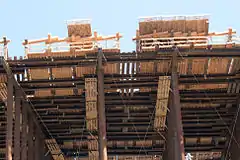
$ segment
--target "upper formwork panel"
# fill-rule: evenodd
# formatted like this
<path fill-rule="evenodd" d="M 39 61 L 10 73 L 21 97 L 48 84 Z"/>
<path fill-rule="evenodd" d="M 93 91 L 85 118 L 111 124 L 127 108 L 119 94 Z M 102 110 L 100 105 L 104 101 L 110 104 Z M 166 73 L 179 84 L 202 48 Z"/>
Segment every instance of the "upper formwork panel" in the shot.
<path fill-rule="evenodd" d="M 79 37 L 83 38 L 92 36 L 91 24 L 91 20 L 89 19 L 79 19 L 77 20 L 68 20 L 67 23 L 68 33 L 68 37 L 73 37 L 71 36 Z"/>
<path fill-rule="evenodd" d="M 165 37 L 171 36 L 171 35 L 166 33 L 176 32 L 175 33 L 175 34 L 179 34 L 180 33 L 186 36 L 189 34 L 191 34 L 195 36 L 198 35 L 207 35 L 209 30 L 209 16 L 207 15 L 199 15 L 195 16 L 164 16 L 144 17 L 140 17 L 139 20 L 139 35 L 143 35 L 152 34 L 155 32 L 160 33 L 165 33 Z"/>

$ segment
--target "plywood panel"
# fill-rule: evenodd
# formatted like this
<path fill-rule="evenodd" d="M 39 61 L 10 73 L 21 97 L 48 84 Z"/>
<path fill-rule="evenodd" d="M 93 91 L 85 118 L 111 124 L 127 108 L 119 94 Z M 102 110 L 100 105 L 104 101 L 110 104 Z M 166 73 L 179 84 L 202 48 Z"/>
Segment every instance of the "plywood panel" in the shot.
<path fill-rule="evenodd" d="M 79 77 L 83 77 L 84 75 L 91 74 L 95 74 L 96 72 L 96 68 L 93 66 L 88 67 L 90 66 L 85 67 L 87 66 L 79 66 L 77 67 L 76 68 L 76 76 Z"/>
<path fill-rule="evenodd" d="M 140 73 L 153 73 L 154 71 L 154 62 L 140 62 Z"/>
<path fill-rule="evenodd" d="M 214 74 L 227 73 L 228 71 L 228 64 L 230 60 L 229 58 L 212 58 L 211 57 L 210 62 L 208 66 L 208 73 L 210 74 Z"/>
<path fill-rule="evenodd" d="M 57 79 L 68 78 L 72 78 L 72 68 L 70 67 L 63 67 L 59 68 L 52 68 L 52 75 L 54 79 L 56 78 Z"/>
<path fill-rule="evenodd" d="M 39 69 L 29 69 L 28 72 L 29 70 L 30 79 L 34 80 L 45 79 L 49 79 L 49 69 L 47 68 L 43 68 Z"/>

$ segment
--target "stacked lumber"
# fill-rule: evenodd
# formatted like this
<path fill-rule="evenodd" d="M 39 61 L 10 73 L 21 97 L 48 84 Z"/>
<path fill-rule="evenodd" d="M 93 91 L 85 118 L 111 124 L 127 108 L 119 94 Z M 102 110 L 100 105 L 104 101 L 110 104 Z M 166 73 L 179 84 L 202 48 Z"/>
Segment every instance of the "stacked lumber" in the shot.
<path fill-rule="evenodd" d="M 85 75 L 92 74 L 96 74 L 96 70 L 95 66 L 77 66 L 76 69 L 76 76 L 79 77 L 83 77 Z"/>
<path fill-rule="evenodd" d="M 155 17 L 144 17 L 139 19 L 139 33 L 140 35 L 144 35 L 153 33 L 154 29 L 157 32 L 169 32 L 173 30 L 175 32 L 179 32 L 188 34 L 190 32 L 194 32 L 204 34 L 208 34 L 208 17 L 206 16 L 161 16 L 157 16 Z"/>
<path fill-rule="evenodd" d="M 49 150 L 53 158 L 53 160 L 64 160 L 64 158 L 61 150 L 55 139 L 46 139 L 45 142 L 47 146 L 47 147 Z"/>
<path fill-rule="evenodd" d="M 97 79 L 95 78 L 85 78 L 85 85 L 86 111 L 86 129 L 91 132 L 92 131 L 97 131 L 98 129 L 98 123 L 97 104 Z M 96 136 L 88 136 L 88 144 L 89 156 L 89 160 L 97 160 L 99 155 L 98 150 L 98 140 L 97 142 L 98 137 Z"/>
<path fill-rule="evenodd" d="M 168 104 L 169 95 L 170 87 L 170 77 L 168 76 L 159 76 L 158 88 L 157 95 L 156 107 L 155 114 L 154 125 L 154 129 L 159 130 L 163 130 L 165 128 L 165 124 L 167 112 Z"/>

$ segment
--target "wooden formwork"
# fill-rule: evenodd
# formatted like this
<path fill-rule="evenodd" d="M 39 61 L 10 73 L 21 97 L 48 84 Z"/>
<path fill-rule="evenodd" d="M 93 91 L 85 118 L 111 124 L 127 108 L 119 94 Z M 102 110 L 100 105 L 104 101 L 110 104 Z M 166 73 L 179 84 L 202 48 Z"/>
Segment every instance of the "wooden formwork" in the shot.
<path fill-rule="evenodd" d="M 208 69 L 208 74 L 213 74 L 228 73 L 228 64 L 230 63 L 231 59 L 229 58 L 211 58 L 209 62 Z"/>
<path fill-rule="evenodd" d="M 7 87 L 6 83 L 0 83 L 0 97 L 3 102 L 7 100 Z"/>
<path fill-rule="evenodd" d="M 89 153 L 89 158 L 88 156 L 89 160 L 98 160 L 99 158 L 99 152 L 97 151 L 91 151 L 87 152 Z"/>
<path fill-rule="evenodd" d="M 92 119 L 90 119 L 86 120 L 86 126 L 87 130 L 94 131 L 98 130 L 98 119 L 96 118 Z"/>
<path fill-rule="evenodd" d="M 178 73 L 181 74 L 187 74 L 188 62 L 188 60 L 186 59 L 184 59 L 178 62 Z"/>
<path fill-rule="evenodd" d="M 92 119 L 97 118 L 97 101 L 86 101 L 86 117 L 87 121 L 88 119 Z"/>
<path fill-rule="evenodd" d="M 40 69 L 28 69 L 28 70 L 30 77 L 31 80 L 48 79 L 49 79 L 50 75 L 49 73 L 49 69 L 47 68 L 42 68 Z"/>
<path fill-rule="evenodd" d="M 28 59 L 33 59 L 46 58 L 48 55 L 43 52 L 41 53 L 28 53 L 27 56 Z"/>
<path fill-rule="evenodd" d="M 165 99 L 169 97 L 170 85 L 170 78 L 172 77 L 168 76 L 159 76 L 158 87 L 157 98 L 160 99 Z"/>
<path fill-rule="evenodd" d="M 161 100 L 157 100 L 156 105 L 156 109 L 155 116 L 157 117 L 162 116 L 166 116 L 167 115 L 168 103 L 168 97 L 167 99 Z"/>
<path fill-rule="evenodd" d="M 204 74 L 205 70 L 205 66 L 207 65 L 208 61 L 208 59 L 204 58 L 200 58 L 198 59 L 193 59 L 192 62 L 192 67 L 190 75 L 191 74 Z"/>
<path fill-rule="evenodd" d="M 136 146 L 140 147 L 145 146 L 143 147 L 148 147 L 152 146 L 152 140 L 146 140 L 142 141 L 144 140 L 138 140 L 140 141 L 136 141 Z"/>
<path fill-rule="evenodd" d="M 73 76 L 72 72 L 72 68 L 68 67 L 62 67 L 60 68 L 52 68 L 52 75 L 54 79 L 70 78 L 72 78 L 72 74 Z"/>
<path fill-rule="evenodd" d="M 64 160 L 64 158 L 60 149 L 60 148 L 57 143 L 55 139 L 46 139 L 45 142 L 50 152 L 51 153 L 54 160 Z"/>
<path fill-rule="evenodd" d="M 66 57 L 73 56 L 70 51 L 54 51 L 50 53 L 50 56 L 53 57 Z"/>
<path fill-rule="evenodd" d="M 154 62 L 140 62 L 140 71 L 138 72 L 143 73 L 153 73 L 154 71 Z"/>
<path fill-rule="evenodd" d="M 194 159 L 201 160 L 205 160 L 210 158 L 211 159 L 216 159 L 221 158 L 221 154 L 222 156 L 221 152 L 198 152 L 194 153 L 191 153 L 191 155 L 192 155 Z"/>
<path fill-rule="evenodd" d="M 212 137 L 201 137 L 200 139 L 200 143 L 203 144 L 211 144 L 212 142 Z"/>
<path fill-rule="evenodd" d="M 116 74 L 120 73 L 120 67 L 119 63 L 106 63 L 108 64 L 104 65 L 104 73 L 107 74 Z"/>
<path fill-rule="evenodd" d="M 98 140 L 92 140 L 88 141 L 88 149 L 91 151 L 98 151 Z"/>
<path fill-rule="evenodd" d="M 210 89 L 226 89 L 228 86 L 229 85 L 224 83 L 222 84 L 193 84 L 195 85 L 188 84 L 182 85 L 184 84 L 180 84 L 179 87 L 180 90 L 195 90 Z"/>
<path fill-rule="evenodd" d="M 74 95 L 73 89 L 66 88 L 63 88 L 59 89 L 55 89 L 55 95 L 58 96 L 63 96 Z"/>
<path fill-rule="evenodd" d="M 7 82 L 7 74 L 0 74 L 0 83 L 4 83 Z"/>
<path fill-rule="evenodd" d="M 34 92 L 34 96 L 37 97 L 43 97 L 52 96 L 52 90 L 50 89 L 40 89 L 42 90 L 37 90 Z"/>
<path fill-rule="evenodd" d="M 151 17 L 145 21 L 140 21 L 139 24 L 139 34 L 142 35 L 150 34 L 154 32 L 171 32 L 172 30 L 175 32 L 179 32 L 186 33 L 193 32 L 202 33 L 206 35 L 208 32 L 208 19 L 205 17 L 200 18 L 202 19 L 192 17 L 192 18 L 189 19 L 189 16 L 178 16 L 177 18 L 175 17 L 159 17 L 162 19 L 156 19 Z"/>
<path fill-rule="evenodd" d="M 166 125 L 165 122 L 166 124 L 166 116 L 155 116 L 154 123 L 154 128 L 158 130 L 164 130 L 164 129 Z"/>
<path fill-rule="evenodd" d="M 97 101 L 97 79 L 95 78 L 85 78 L 85 87 L 86 93 L 85 91 L 86 95 L 86 101 Z"/>
<path fill-rule="evenodd" d="M 79 66 L 77 67 L 76 68 L 76 76 L 79 77 L 83 77 L 84 75 L 91 74 L 95 74 L 96 72 L 96 68 L 92 66 Z"/>
<path fill-rule="evenodd" d="M 185 143 L 187 144 L 191 144 L 189 145 L 193 144 L 196 144 L 198 140 L 199 139 L 194 137 L 192 138 L 185 138 Z"/>
<path fill-rule="evenodd" d="M 68 36 L 70 37 L 74 36 L 78 36 L 82 38 L 83 37 L 88 37 L 92 36 L 91 25 L 92 24 L 88 24 L 88 23 L 86 24 L 68 24 L 67 29 L 68 27 Z"/>
<path fill-rule="evenodd" d="M 157 72 L 166 73 L 170 71 L 171 61 L 169 60 L 160 60 L 162 61 L 158 61 L 157 64 Z"/>

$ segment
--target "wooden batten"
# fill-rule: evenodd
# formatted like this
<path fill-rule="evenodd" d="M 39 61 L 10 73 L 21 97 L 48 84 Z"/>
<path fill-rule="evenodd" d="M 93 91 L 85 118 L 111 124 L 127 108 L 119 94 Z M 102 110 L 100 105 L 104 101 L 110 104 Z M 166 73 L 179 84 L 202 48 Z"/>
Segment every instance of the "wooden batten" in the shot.
<path fill-rule="evenodd" d="M 31 80 L 49 79 L 50 75 L 49 73 L 49 69 L 47 68 L 43 68 L 39 69 L 28 69 L 28 70 L 30 77 Z"/>
<path fill-rule="evenodd" d="M 62 152 L 60 148 L 55 139 L 46 139 L 45 142 L 53 158 L 53 160 L 64 160 L 64 158 L 62 154 L 61 154 Z"/>
<path fill-rule="evenodd" d="M 73 76 L 72 72 L 72 68 L 68 67 L 63 67 L 59 68 L 52 68 L 52 75 L 54 79 L 59 79 L 68 78 L 72 78 L 72 74 Z"/>

